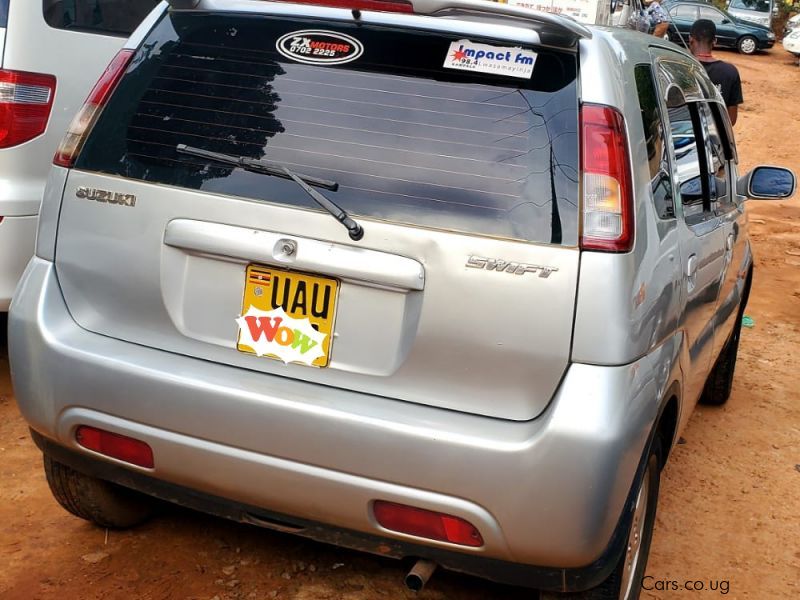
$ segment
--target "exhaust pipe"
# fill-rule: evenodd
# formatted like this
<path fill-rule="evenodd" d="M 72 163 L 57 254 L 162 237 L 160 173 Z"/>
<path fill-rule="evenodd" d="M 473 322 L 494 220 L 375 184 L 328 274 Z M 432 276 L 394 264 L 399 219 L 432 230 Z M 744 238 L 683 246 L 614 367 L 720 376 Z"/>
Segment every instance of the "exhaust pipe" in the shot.
<path fill-rule="evenodd" d="M 424 587 L 438 566 L 435 562 L 425 559 L 419 559 L 405 577 L 404 582 L 407 588 L 415 592 L 420 592 Z"/>

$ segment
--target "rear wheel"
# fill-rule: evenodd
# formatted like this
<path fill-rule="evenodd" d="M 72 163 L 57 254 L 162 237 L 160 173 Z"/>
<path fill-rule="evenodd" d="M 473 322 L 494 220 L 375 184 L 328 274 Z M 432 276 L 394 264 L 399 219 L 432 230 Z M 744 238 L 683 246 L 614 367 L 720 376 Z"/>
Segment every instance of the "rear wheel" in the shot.
<path fill-rule="evenodd" d="M 660 481 L 661 443 L 657 436 L 653 442 L 648 458 L 646 469 L 636 496 L 626 549 L 611 575 L 600 586 L 581 592 L 571 593 L 541 592 L 539 600 L 638 600 L 650 548 L 655 520 Z"/>
<path fill-rule="evenodd" d="M 45 455 L 44 466 L 47 481 L 54 497 L 63 508 L 74 515 L 103 527 L 118 529 L 132 527 L 148 519 L 154 513 L 154 501 L 148 497 L 118 485 L 83 474 Z"/>
<path fill-rule="evenodd" d="M 754 53 L 757 49 L 757 42 L 755 38 L 751 36 L 744 36 L 738 41 L 737 46 L 740 53 L 750 55 Z"/>

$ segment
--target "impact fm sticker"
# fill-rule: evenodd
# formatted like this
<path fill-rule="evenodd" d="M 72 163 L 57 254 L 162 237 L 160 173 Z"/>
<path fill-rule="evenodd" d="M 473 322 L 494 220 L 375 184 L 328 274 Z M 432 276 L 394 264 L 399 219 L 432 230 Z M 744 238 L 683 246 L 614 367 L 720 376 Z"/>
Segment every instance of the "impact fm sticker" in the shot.
<path fill-rule="evenodd" d="M 531 50 L 519 48 L 498 47 L 484 44 L 474 43 L 468 40 L 460 40 L 451 44 L 443 65 L 446 68 L 499 75 L 527 79 L 531 78 L 537 54 Z"/>
<path fill-rule="evenodd" d="M 325 30 L 304 30 L 288 33 L 277 40 L 276 47 L 279 53 L 288 58 L 298 62 L 309 64 L 342 64 L 358 59 L 363 53 L 363 45 L 356 39 L 347 35 Z"/>
<path fill-rule="evenodd" d="M 316 359 L 324 356 L 323 344 L 327 335 L 314 329 L 308 318 L 296 319 L 288 315 L 281 306 L 268 312 L 250 306 L 245 314 L 236 319 L 240 332 L 239 343 L 247 345 L 259 356 L 276 357 L 285 363 L 298 362 L 311 366 Z"/>

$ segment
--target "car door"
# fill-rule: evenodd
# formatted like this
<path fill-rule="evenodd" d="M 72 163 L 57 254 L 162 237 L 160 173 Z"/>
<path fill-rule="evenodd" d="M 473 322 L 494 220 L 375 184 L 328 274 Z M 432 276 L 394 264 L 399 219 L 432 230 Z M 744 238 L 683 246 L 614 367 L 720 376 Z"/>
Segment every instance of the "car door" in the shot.
<path fill-rule="evenodd" d="M 702 6 L 699 10 L 699 18 L 711 20 L 716 26 L 717 45 L 728 47 L 735 47 L 737 36 L 735 23 L 726 15 L 715 8 Z"/>
<path fill-rule="evenodd" d="M 724 231 L 725 247 L 725 258 L 715 318 L 714 357 L 718 356 L 733 330 L 739 315 L 739 307 L 743 297 L 750 259 L 745 233 L 744 198 L 736 194 L 737 170 L 735 144 L 726 108 L 722 103 L 715 101 L 701 104 L 707 137 L 706 144 L 708 149 L 712 205 Z"/>
<path fill-rule="evenodd" d="M 712 189 L 710 179 L 709 158 L 702 105 L 710 91 L 700 87 L 699 80 L 706 76 L 700 72 L 700 67 L 683 56 L 666 50 L 652 50 L 655 55 L 661 96 L 666 99 L 668 90 L 676 85 L 680 91 L 681 102 L 675 102 L 675 94 L 670 94 L 671 101 L 665 107 L 667 136 L 671 154 L 673 188 L 675 193 L 682 276 L 682 310 L 680 328 L 684 336 L 684 392 L 687 403 L 691 405 L 698 399 L 712 365 L 716 307 L 726 262 L 725 243 L 725 230 L 712 202 Z"/>

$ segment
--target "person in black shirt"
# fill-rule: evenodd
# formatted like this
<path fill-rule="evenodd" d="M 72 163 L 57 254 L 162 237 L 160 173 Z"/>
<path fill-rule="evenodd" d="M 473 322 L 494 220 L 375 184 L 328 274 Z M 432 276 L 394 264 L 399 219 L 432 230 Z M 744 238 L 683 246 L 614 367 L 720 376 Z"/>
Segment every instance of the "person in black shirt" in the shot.
<path fill-rule="evenodd" d="M 689 47 L 692 53 L 704 67 L 709 77 L 719 90 L 728 110 L 732 126 L 736 123 L 738 114 L 738 105 L 743 103 L 741 80 L 738 70 L 734 65 L 717 59 L 713 57 L 712 51 L 716 38 L 716 27 L 712 20 L 705 19 L 698 19 L 692 26 L 689 39 Z"/>

